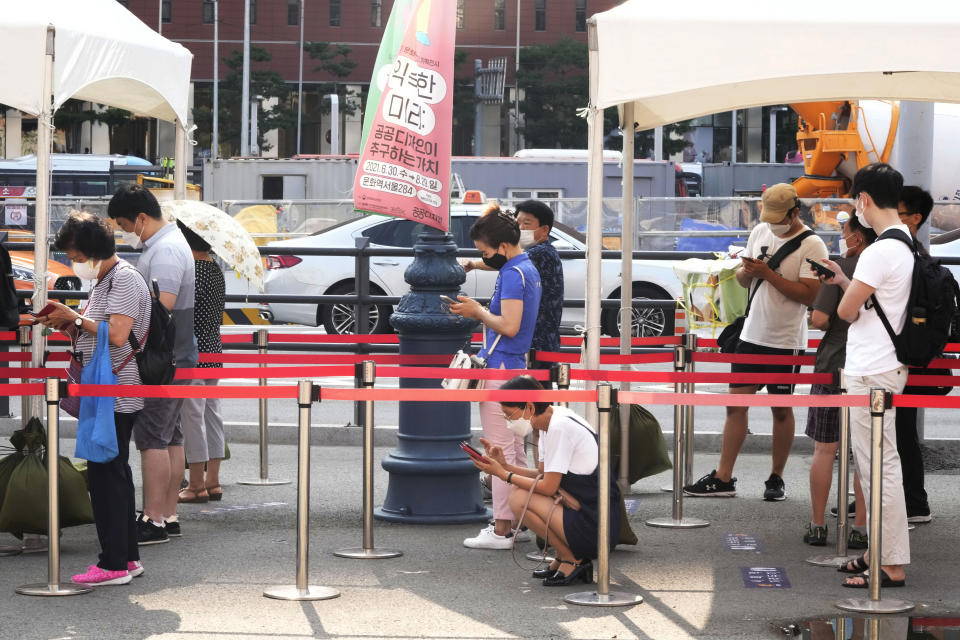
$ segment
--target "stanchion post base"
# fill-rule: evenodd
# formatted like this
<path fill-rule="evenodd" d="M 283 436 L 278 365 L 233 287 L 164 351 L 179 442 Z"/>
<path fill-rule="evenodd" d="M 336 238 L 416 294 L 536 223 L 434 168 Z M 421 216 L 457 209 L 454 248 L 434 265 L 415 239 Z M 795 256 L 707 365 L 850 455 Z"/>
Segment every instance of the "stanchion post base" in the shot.
<path fill-rule="evenodd" d="M 0 545 L 0 557 L 13 556 L 18 555 L 22 553 L 22 548 L 18 546 Z"/>
<path fill-rule="evenodd" d="M 669 493 L 673 493 L 673 489 L 672 485 L 668 486 L 662 486 L 660 490 L 661 490 L 661 492 Z"/>
<path fill-rule="evenodd" d="M 888 614 L 902 613 L 914 609 L 916 605 L 912 602 L 895 599 L 882 598 L 876 601 L 866 598 L 848 598 L 835 603 L 836 607 L 842 610 L 861 613 Z"/>
<path fill-rule="evenodd" d="M 259 478 L 255 479 L 238 481 L 237 484 L 243 485 L 262 486 L 273 486 L 291 484 L 291 480 L 269 479 L 271 478 L 262 479 Z"/>
<path fill-rule="evenodd" d="M 620 592 L 611 591 L 607 594 L 602 595 L 595 591 L 591 592 L 577 592 L 569 594 L 564 597 L 564 601 L 570 604 L 585 606 L 612 607 L 631 606 L 643 603 L 642 596 Z"/>
<path fill-rule="evenodd" d="M 71 583 L 63 583 L 52 585 L 45 583 L 38 583 L 19 586 L 14 590 L 21 595 L 53 597 L 60 596 L 68 596 L 84 594 L 92 591 L 92 587 Z"/>
<path fill-rule="evenodd" d="M 366 549 L 362 548 L 347 548 L 334 551 L 333 555 L 339 557 L 355 559 L 382 559 L 399 557 L 403 555 L 403 551 L 378 548 Z"/>
<path fill-rule="evenodd" d="M 645 524 L 652 527 L 661 528 L 686 529 L 699 528 L 707 527 L 710 523 L 708 521 L 696 518 L 689 518 L 685 517 L 681 519 L 677 520 L 671 517 L 662 517 L 647 520 Z"/>
<path fill-rule="evenodd" d="M 309 601 L 333 599 L 339 597 L 341 594 L 339 590 L 332 588 L 313 585 L 309 585 L 304 589 L 300 589 L 295 585 L 289 585 L 287 586 L 281 586 L 265 589 L 263 595 L 268 598 L 292 601 Z"/>
<path fill-rule="evenodd" d="M 534 551 L 528 552 L 525 557 L 529 560 L 548 563 L 552 563 L 555 559 L 554 550 L 551 548 L 547 550 L 547 553 L 545 557 L 542 552 Z"/>
<path fill-rule="evenodd" d="M 839 567 L 858 558 L 860 556 L 852 555 L 843 556 L 835 555 L 818 555 L 806 559 L 807 563 L 817 566 L 832 567 Z"/>

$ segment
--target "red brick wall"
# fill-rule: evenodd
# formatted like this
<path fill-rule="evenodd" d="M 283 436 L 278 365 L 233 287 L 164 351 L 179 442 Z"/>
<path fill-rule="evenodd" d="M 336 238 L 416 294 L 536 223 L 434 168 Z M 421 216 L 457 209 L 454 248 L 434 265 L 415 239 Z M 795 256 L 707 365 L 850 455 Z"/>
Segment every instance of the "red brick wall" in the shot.
<path fill-rule="evenodd" d="M 369 83 L 383 29 L 370 27 L 370 0 L 341 0 L 341 24 L 339 28 L 329 26 L 329 0 L 305 0 L 305 40 L 343 43 L 354 49 L 350 58 L 358 63 L 353 73 L 345 82 Z M 457 32 L 457 48 L 468 50 L 467 62 L 461 65 L 460 73 L 472 73 L 472 60 L 506 56 L 508 60 L 508 84 L 512 83 L 516 37 L 517 0 L 507 0 L 505 30 L 494 31 L 494 0 L 465 0 L 465 28 Z M 287 0 L 259 0 L 257 25 L 251 25 L 251 43 L 269 50 L 274 60 L 258 67 L 279 71 L 289 82 L 296 82 L 298 75 L 299 25 L 287 25 Z M 162 35 L 185 45 L 194 54 L 193 79 L 203 81 L 212 79 L 213 24 L 202 24 L 202 0 L 172 0 L 172 22 L 163 25 Z M 575 0 L 546 0 L 546 31 L 534 31 L 534 0 L 521 0 L 520 46 L 553 43 L 564 35 L 585 42 L 587 34 L 575 32 Z M 220 77 L 229 72 L 222 60 L 234 50 L 242 49 L 243 27 L 243 0 L 221 0 L 219 9 Z M 156 29 L 158 20 L 158 0 L 129 0 L 129 9 L 149 25 Z M 305 82 L 332 80 L 327 74 L 314 72 L 315 63 L 306 55 L 303 63 Z M 617 4 L 620 0 L 587 0 L 587 16 L 606 10 Z M 386 25 L 393 1 L 383 0 L 382 24 Z"/>

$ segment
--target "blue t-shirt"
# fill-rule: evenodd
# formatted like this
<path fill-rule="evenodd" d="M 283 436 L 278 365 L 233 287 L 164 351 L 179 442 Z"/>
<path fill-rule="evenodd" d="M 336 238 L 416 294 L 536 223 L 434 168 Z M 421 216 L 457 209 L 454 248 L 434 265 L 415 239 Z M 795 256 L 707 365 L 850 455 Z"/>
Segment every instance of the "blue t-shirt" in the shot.
<path fill-rule="evenodd" d="M 525 253 L 521 254 L 507 261 L 499 273 L 489 308 L 494 315 L 501 315 L 501 300 L 523 300 L 523 309 L 520 329 L 514 337 L 502 336 L 489 358 L 486 349 L 481 349 L 480 356 L 486 359 L 488 368 L 496 368 L 521 369 L 526 368 L 526 355 L 530 348 L 537 319 L 541 294 L 541 283 L 538 271 Z M 486 331 L 486 341 L 487 349 L 492 348 L 498 334 L 489 327 Z"/>

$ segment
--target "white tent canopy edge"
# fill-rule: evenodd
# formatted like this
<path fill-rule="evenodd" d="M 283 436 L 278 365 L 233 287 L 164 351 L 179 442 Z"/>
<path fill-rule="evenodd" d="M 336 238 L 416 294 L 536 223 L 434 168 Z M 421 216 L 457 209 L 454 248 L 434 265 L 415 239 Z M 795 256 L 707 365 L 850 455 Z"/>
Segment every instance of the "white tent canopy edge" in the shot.
<path fill-rule="evenodd" d="M 960 3 L 929 2 L 877 4 L 860 1 L 808 0 L 801 13 L 764 0 L 739 0 L 735 3 L 718 3 L 712 0 L 689 0 L 681 13 L 668 4 L 631 0 L 588 19 L 590 98 L 588 121 L 589 176 L 597 176 L 602 170 L 602 112 L 603 108 L 632 104 L 635 128 L 643 130 L 704 115 L 757 106 L 831 99 L 895 99 L 960 103 Z M 596 370 L 599 364 L 600 276 L 602 181 L 588 178 L 588 209 L 587 338 L 585 367 Z M 623 181 L 632 181 L 632 163 L 624 163 Z M 588 405 L 588 418 L 596 425 L 596 406 Z M 624 216 L 632 212 L 632 202 L 624 202 Z M 622 238 L 621 247 L 632 247 L 631 238 Z M 624 307 L 629 288 L 622 287 Z M 685 51 L 697 52 L 695 61 Z M 687 47 L 678 52 L 677 42 Z M 597 263 L 591 269 L 591 254 Z"/>

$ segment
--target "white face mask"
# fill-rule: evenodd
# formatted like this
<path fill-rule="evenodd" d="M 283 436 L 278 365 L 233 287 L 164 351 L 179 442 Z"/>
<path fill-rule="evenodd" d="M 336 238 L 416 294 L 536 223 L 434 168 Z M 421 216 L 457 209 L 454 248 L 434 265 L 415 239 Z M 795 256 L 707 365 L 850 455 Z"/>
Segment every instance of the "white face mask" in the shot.
<path fill-rule="evenodd" d="M 521 230 L 520 233 L 519 246 L 523 249 L 525 249 L 535 245 L 536 241 L 534 237 L 534 230 Z"/>
<path fill-rule="evenodd" d="M 845 240 L 842 237 L 839 241 L 839 253 L 841 257 L 848 257 L 847 254 L 849 249 Z"/>
<path fill-rule="evenodd" d="M 768 225 L 773 234 L 779 236 L 786 234 L 790 229 L 792 225 L 789 223 L 780 223 L 774 224 L 769 222 Z"/>
<path fill-rule="evenodd" d="M 82 263 L 73 262 L 73 270 L 78 277 L 83 280 L 94 280 L 98 278 L 100 268 L 102 261 L 93 262 L 91 259 Z"/>
<path fill-rule="evenodd" d="M 861 206 L 861 201 L 858 197 L 855 207 L 855 214 L 857 218 L 859 223 L 864 227 L 868 229 L 872 229 L 873 227 L 869 223 L 866 218 L 862 207 Z"/>
<path fill-rule="evenodd" d="M 137 249 L 141 247 L 143 243 L 140 237 L 143 231 L 141 228 L 140 234 L 136 232 L 136 221 L 134 227 L 134 232 L 122 232 L 122 241 L 134 249 Z"/>
<path fill-rule="evenodd" d="M 524 438 L 532 433 L 533 428 L 530 420 L 522 417 L 527 407 L 524 407 L 520 414 L 519 418 L 514 420 L 506 419 L 506 428 L 519 438 Z"/>

